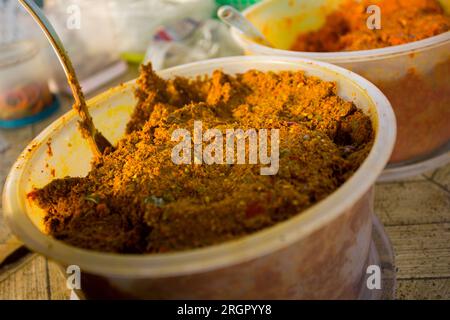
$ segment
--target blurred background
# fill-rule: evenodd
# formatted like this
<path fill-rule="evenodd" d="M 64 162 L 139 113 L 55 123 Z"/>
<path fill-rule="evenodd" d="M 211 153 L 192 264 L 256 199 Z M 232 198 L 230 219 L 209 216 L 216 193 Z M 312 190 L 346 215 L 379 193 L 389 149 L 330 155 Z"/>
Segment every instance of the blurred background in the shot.
<path fill-rule="evenodd" d="M 226 26 L 217 19 L 216 10 L 220 5 L 229 4 L 241 10 L 259 1 L 254 0 L 71 0 L 35 0 L 45 13 L 55 28 L 71 58 L 84 91 L 88 97 L 110 86 L 136 77 L 139 64 L 151 61 L 156 70 L 184 63 L 218 57 L 242 54 L 241 49 L 233 42 Z M 26 126 L 44 120 L 62 105 L 67 109 L 66 103 L 70 92 L 61 66 L 42 32 L 17 0 L 0 0 L 0 128 L 14 128 Z M 0 135 L 0 149 L 5 148 L 6 140 Z"/>

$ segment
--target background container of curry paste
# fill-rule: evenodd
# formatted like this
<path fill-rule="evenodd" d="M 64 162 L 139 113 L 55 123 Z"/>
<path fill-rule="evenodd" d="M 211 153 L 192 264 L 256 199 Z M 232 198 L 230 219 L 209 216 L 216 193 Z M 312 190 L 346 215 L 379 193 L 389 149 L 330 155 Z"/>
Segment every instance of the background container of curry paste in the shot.
<path fill-rule="evenodd" d="M 55 177 L 82 176 L 88 173 L 92 156 L 88 145 L 76 129 L 77 117 L 72 110 L 56 121 L 35 138 L 15 163 L 6 181 L 3 197 L 4 216 L 12 231 L 30 248 L 58 262 L 63 266 L 78 265 L 82 271 L 82 289 L 87 298 L 129 298 L 204 299 L 299 299 L 314 298 L 319 299 L 358 298 L 365 283 L 366 271 L 372 239 L 373 185 L 387 163 L 394 145 L 396 130 L 395 117 L 388 100 L 376 87 L 361 77 L 349 71 L 329 64 L 307 60 L 278 57 L 234 57 L 199 62 L 169 69 L 158 73 L 163 77 L 184 76 L 191 77 L 210 73 L 217 68 L 231 74 L 244 72 L 250 69 L 265 71 L 300 70 L 325 80 L 337 82 L 338 94 L 345 99 L 352 101 L 371 118 L 376 134 L 373 148 L 365 161 L 351 178 L 327 198 L 291 219 L 245 237 L 210 247 L 179 252 L 148 255 L 131 255 L 104 253 L 73 247 L 44 234 L 42 220 L 45 213 L 25 196 L 34 187 L 42 187 Z M 116 142 L 124 133 L 125 125 L 136 102 L 133 95 L 133 81 L 106 92 L 88 102 L 95 123 L 110 141 Z M 48 152 L 48 142 L 52 147 L 52 156 Z"/>
<path fill-rule="evenodd" d="M 232 31 L 235 39 L 245 50 L 247 54 L 276 55 L 314 59 L 336 64 L 360 74 L 379 87 L 392 103 L 397 119 L 397 140 L 389 165 L 379 180 L 392 180 L 418 174 L 450 162 L 450 32 L 412 43 L 372 50 L 341 52 L 297 52 L 289 50 L 299 34 L 319 29 L 325 23 L 325 17 L 347 0 L 268 0 L 251 7 L 244 11 L 245 16 L 265 35 L 275 48 L 265 47 L 246 38 L 236 30 Z M 439 0 L 446 12 L 450 14 L 450 0 Z"/>

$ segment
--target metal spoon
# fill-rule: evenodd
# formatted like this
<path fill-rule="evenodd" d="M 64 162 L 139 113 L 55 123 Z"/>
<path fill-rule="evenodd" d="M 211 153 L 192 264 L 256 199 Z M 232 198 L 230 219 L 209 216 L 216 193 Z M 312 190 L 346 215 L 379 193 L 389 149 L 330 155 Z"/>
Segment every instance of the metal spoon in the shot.
<path fill-rule="evenodd" d="M 61 41 L 56 32 L 40 8 L 31 0 L 18 0 L 28 12 L 29 12 L 45 34 L 52 46 L 62 65 L 75 100 L 73 107 L 80 117 L 79 127 L 84 138 L 88 140 L 90 146 L 95 156 L 100 156 L 107 147 L 113 148 L 112 147 L 111 143 L 96 129 L 86 104 L 84 95 L 76 75 L 70 59 L 67 54 Z"/>
<path fill-rule="evenodd" d="M 220 19 L 225 23 L 230 26 L 235 28 L 242 32 L 247 37 L 254 40 L 254 41 L 270 47 L 274 47 L 272 45 L 260 31 L 247 19 L 237 10 L 231 6 L 226 5 L 219 8 L 217 14 Z"/>

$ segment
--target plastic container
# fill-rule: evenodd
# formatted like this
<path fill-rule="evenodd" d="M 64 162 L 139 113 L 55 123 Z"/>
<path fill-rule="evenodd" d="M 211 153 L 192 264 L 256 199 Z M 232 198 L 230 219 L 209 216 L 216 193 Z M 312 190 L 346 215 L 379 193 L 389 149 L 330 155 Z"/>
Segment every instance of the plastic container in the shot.
<path fill-rule="evenodd" d="M 382 180 L 392 180 L 418 174 L 450 162 L 450 66 L 450 32 L 412 43 L 373 50 L 322 53 L 318 52 L 298 52 L 288 50 L 299 33 L 318 29 L 325 21 L 325 17 L 339 6 L 344 0 L 278 0 L 276 1 L 266 1 L 251 7 L 244 11 L 244 15 L 259 29 L 277 49 L 263 46 L 246 38 L 236 30 L 232 31 L 234 38 L 248 54 L 267 55 L 278 55 L 308 58 L 333 63 L 358 73 L 379 87 L 392 103 L 398 122 L 397 142 L 387 170 L 383 173 Z M 450 13 L 450 0 L 440 0 L 444 8 Z"/>
<path fill-rule="evenodd" d="M 0 45 L 0 127 L 7 128 L 17 127 L 29 124 L 37 121 L 47 116 L 57 109 L 58 103 L 51 93 L 48 84 L 48 79 L 49 75 L 46 69 L 45 59 L 41 56 L 38 45 L 32 41 L 19 41 Z"/>
<path fill-rule="evenodd" d="M 395 117 L 388 101 L 379 90 L 365 79 L 347 70 L 321 62 L 279 57 L 233 57 L 205 61 L 179 66 L 159 72 L 162 77 L 186 76 L 191 77 L 210 73 L 218 68 L 232 74 L 254 69 L 263 71 L 304 70 L 306 74 L 337 82 L 339 96 L 352 101 L 371 117 L 376 133 L 374 145 L 368 157 L 354 175 L 336 191 L 324 200 L 291 219 L 245 237 L 214 246 L 181 252 L 147 255 L 131 255 L 103 253 L 73 247 L 44 234 L 42 230 L 43 211 L 27 200 L 26 194 L 34 187 L 42 187 L 53 179 L 51 171 L 58 177 L 87 175 L 90 167 L 91 151 L 76 129 L 77 116 L 71 111 L 53 123 L 34 139 L 15 163 L 7 179 L 3 196 L 4 216 L 12 231 L 30 248 L 58 262 L 63 266 L 78 265 L 82 271 L 82 290 L 87 298 L 110 298 L 231 299 L 278 299 L 320 298 L 324 299 L 357 298 L 363 288 L 372 237 L 373 185 L 387 163 L 394 145 L 396 128 Z M 88 102 L 94 121 L 109 140 L 115 142 L 121 137 L 135 102 L 133 95 L 134 82 L 130 82 L 99 95 Z M 47 151 L 50 140 L 54 155 L 50 158 Z"/>
<path fill-rule="evenodd" d="M 88 95 L 126 72 L 127 68 L 126 63 L 120 60 L 119 42 L 114 32 L 114 21 L 108 6 L 108 0 L 99 0 L 95 1 L 85 0 L 76 0 L 69 3 L 65 0 L 45 0 L 45 14 L 54 27 L 70 57 L 78 78 L 85 94 Z M 60 64 L 55 62 L 53 51 L 51 57 L 52 85 L 60 94 L 73 95 Z M 48 46 L 48 39 L 45 44 Z"/>

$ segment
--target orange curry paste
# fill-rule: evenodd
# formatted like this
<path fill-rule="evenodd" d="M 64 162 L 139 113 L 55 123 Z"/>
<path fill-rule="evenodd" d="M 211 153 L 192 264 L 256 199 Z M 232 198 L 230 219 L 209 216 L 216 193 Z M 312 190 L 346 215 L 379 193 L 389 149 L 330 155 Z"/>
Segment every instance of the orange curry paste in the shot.
<path fill-rule="evenodd" d="M 54 180 L 45 187 L 32 191 L 28 196 L 46 210 L 45 225 L 49 234 L 74 246 L 101 251 L 125 253 L 154 253 L 190 249 L 216 244 L 252 233 L 294 216 L 326 197 L 338 188 L 356 171 L 371 149 L 374 133 L 370 119 L 351 102 L 338 97 L 336 84 L 307 76 L 301 72 L 268 72 L 250 71 L 232 76 L 216 70 L 211 77 L 160 79 L 149 66 L 143 66 L 136 91 L 137 104 L 124 136 L 113 149 L 107 149 L 92 165 L 92 169 L 86 177 L 70 177 Z M 279 172 L 275 175 L 260 175 L 259 164 L 196 164 L 176 165 L 171 160 L 171 150 L 176 142 L 171 141 L 171 133 L 178 128 L 191 130 L 195 120 L 201 120 L 205 129 L 248 128 L 279 129 Z"/>

